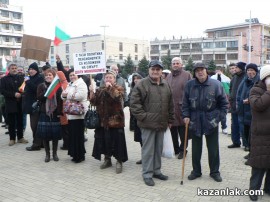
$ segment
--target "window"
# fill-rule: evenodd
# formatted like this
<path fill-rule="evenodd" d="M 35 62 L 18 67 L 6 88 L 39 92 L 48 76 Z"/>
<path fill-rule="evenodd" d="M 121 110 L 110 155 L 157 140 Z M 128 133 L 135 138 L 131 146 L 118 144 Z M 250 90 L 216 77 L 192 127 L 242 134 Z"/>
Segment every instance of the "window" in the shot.
<path fill-rule="evenodd" d="M 82 42 L 82 52 L 86 52 L 86 42 Z"/>
<path fill-rule="evenodd" d="M 66 55 L 66 64 L 69 64 L 69 55 Z"/>
<path fill-rule="evenodd" d="M 69 53 L 69 44 L 66 44 L 66 53 Z"/>
<path fill-rule="evenodd" d="M 21 19 L 21 13 L 13 13 L 13 18 L 16 19 Z"/>
<path fill-rule="evenodd" d="M 204 42 L 203 44 L 203 48 L 207 49 L 208 48 L 213 48 L 213 42 Z"/>
<path fill-rule="evenodd" d="M 121 42 L 119 42 L 119 51 L 123 51 L 123 43 Z"/>
<path fill-rule="evenodd" d="M 135 61 L 138 61 L 138 55 L 135 55 Z"/>
<path fill-rule="evenodd" d="M 104 40 L 102 40 L 101 47 L 102 45 L 101 49 L 104 50 L 104 45 L 105 47 L 104 42 Z"/>
<path fill-rule="evenodd" d="M 188 60 L 190 56 L 188 55 L 182 55 L 181 58 L 183 61 L 187 61 Z"/>
<path fill-rule="evenodd" d="M 151 56 L 151 60 L 159 60 L 159 57 L 157 56 Z"/>
<path fill-rule="evenodd" d="M 10 30 L 10 24 L 3 24 L 3 28 L 6 30 Z"/>
<path fill-rule="evenodd" d="M 181 45 L 182 49 L 190 49 L 190 43 L 184 43 L 182 44 Z"/>
<path fill-rule="evenodd" d="M 21 43 L 22 42 L 22 38 L 20 37 L 15 37 L 15 42 L 17 43 Z"/>
<path fill-rule="evenodd" d="M 10 42 L 10 37 L 6 36 L 3 37 L 4 42 Z"/>
<path fill-rule="evenodd" d="M 161 50 L 168 50 L 169 48 L 169 44 L 164 44 L 166 45 L 161 45 Z"/>
<path fill-rule="evenodd" d="M 51 64 L 54 64 L 55 62 L 53 54 L 51 57 Z"/>
<path fill-rule="evenodd" d="M 9 12 L 4 10 L 1 10 L 1 16 L 4 17 L 9 17 Z"/>
<path fill-rule="evenodd" d="M 51 55 L 54 55 L 54 46 L 51 46 Z"/>
<path fill-rule="evenodd" d="M 213 54 L 204 54 L 203 57 L 204 60 L 212 60 L 214 58 Z"/>
<path fill-rule="evenodd" d="M 119 60 L 123 60 L 123 54 L 119 54 Z"/>
<path fill-rule="evenodd" d="M 176 50 L 180 48 L 180 45 L 178 44 L 171 44 L 171 50 Z"/>
<path fill-rule="evenodd" d="M 192 60 L 202 60 L 202 55 L 192 55 Z"/>
<path fill-rule="evenodd" d="M 222 30 L 224 31 L 219 31 L 215 32 L 215 37 L 218 37 L 216 38 L 221 37 L 229 37 L 233 36 L 233 31 L 231 30 Z"/>
<path fill-rule="evenodd" d="M 0 3 L 5 4 L 9 4 L 9 0 L 1 0 Z"/>
<path fill-rule="evenodd" d="M 215 42 L 215 48 L 226 48 L 226 42 L 224 41 L 218 41 L 220 42 Z"/>
<path fill-rule="evenodd" d="M 225 60 L 225 54 L 215 54 L 215 60 Z"/>
<path fill-rule="evenodd" d="M 201 43 L 192 43 L 192 49 L 201 49 Z"/>
<path fill-rule="evenodd" d="M 15 31 L 22 31 L 22 26 L 20 25 L 15 25 L 14 23 L 13 27 Z"/>
<path fill-rule="evenodd" d="M 230 60 L 238 60 L 238 54 L 227 54 L 227 59 Z"/>
<path fill-rule="evenodd" d="M 135 53 L 139 52 L 138 51 L 138 44 L 135 44 Z"/>
<path fill-rule="evenodd" d="M 159 50 L 159 45 L 151 45 L 151 50 Z"/>
<path fill-rule="evenodd" d="M 238 41 L 228 41 L 227 43 L 227 47 L 238 47 Z"/>
<path fill-rule="evenodd" d="M 267 40 L 267 48 L 270 48 L 270 40 Z"/>

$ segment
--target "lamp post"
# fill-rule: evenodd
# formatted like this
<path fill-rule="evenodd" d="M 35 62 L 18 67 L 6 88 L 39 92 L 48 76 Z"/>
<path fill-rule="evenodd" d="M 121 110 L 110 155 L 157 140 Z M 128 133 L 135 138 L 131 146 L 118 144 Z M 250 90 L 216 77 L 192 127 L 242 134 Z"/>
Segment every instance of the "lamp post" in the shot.
<path fill-rule="evenodd" d="M 99 26 L 103 28 L 104 34 L 104 50 L 105 62 L 105 66 L 107 62 L 106 55 L 106 39 L 105 32 L 107 27 L 110 27 L 106 25 L 101 25 L 103 26 Z"/>
<path fill-rule="evenodd" d="M 251 10 L 250 12 L 249 26 L 249 30 L 248 45 L 248 63 L 252 62 L 251 61 Z"/>

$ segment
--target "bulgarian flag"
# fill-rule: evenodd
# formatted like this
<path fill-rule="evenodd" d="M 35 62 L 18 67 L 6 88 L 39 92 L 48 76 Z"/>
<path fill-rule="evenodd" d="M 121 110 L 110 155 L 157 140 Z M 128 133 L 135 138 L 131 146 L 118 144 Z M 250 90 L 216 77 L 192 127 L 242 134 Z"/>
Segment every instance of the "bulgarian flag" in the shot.
<path fill-rule="evenodd" d="M 57 46 L 62 42 L 66 40 L 70 39 L 70 36 L 63 31 L 62 29 L 57 26 L 55 28 L 55 34 L 54 45 Z"/>
<path fill-rule="evenodd" d="M 44 96 L 48 98 L 49 99 L 51 99 L 59 88 L 61 87 L 60 79 L 59 79 L 58 75 L 56 75 L 53 80 L 49 87 L 48 88 Z"/>

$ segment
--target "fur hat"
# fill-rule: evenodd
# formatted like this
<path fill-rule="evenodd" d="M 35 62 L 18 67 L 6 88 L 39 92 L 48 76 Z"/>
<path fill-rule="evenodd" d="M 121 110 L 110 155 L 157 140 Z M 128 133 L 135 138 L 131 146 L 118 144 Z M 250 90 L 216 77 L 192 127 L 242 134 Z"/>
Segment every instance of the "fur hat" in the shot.
<path fill-rule="evenodd" d="M 252 69 L 256 71 L 257 72 L 258 72 L 258 68 L 256 64 L 252 63 L 249 63 L 246 67 L 246 72 L 248 69 Z"/>
<path fill-rule="evenodd" d="M 35 62 L 31 64 L 30 65 L 28 69 L 29 72 L 29 69 L 33 69 L 37 71 L 38 73 L 39 71 L 38 64 Z"/>
<path fill-rule="evenodd" d="M 243 62 L 239 62 L 235 65 L 243 71 L 245 71 L 245 69 L 246 63 Z"/>
<path fill-rule="evenodd" d="M 263 66 L 260 70 L 260 80 L 262 80 L 269 76 L 270 76 L 270 65 L 267 65 Z"/>

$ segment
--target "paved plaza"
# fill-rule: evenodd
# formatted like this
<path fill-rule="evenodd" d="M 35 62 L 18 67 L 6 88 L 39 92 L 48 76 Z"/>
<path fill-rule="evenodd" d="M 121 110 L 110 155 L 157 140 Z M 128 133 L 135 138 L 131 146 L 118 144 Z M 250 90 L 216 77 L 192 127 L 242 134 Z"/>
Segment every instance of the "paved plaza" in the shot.
<path fill-rule="evenodd" d="M 238 188 L 242 190 L 248 189 L 251 170 L 250 166 L 245 166 L 243 156 L 247 154 L 242 148 L 228 149 L 227 146 L 231 143 L 230 136 L 221 134 L 219 136 L 221 165 L 220 170 L 223 181 L 220 183 L 215 182 L 209 175 L 208 159 L 206 146 L 204 144 L 202 159 L 202 177 L 190 182 L 187 177 L 191 170 L 191 149 L 189 146 L 186 162 L 186 168 L 184 180 L 184 184 L 180 186 L 181 176 L 182 160 L 175 159 L 162 159 L 162 172 L 169 176 L 169 180 L 164 182 L 154 178 L 156 185 L 153 187 L 149 187 L 144 184 L 141 174 L 141 165 L 136 165 L 135 162 L 140 159 L 140 144 L 133 141 L 133 133 L 128 130 L 128 125 L 129 115 L 128 108 L 126 108 L 126 137 L 129 160 L 123 164 L 123 173 L 119 174 L 115 174 L 115 159 L 113 159 L 113 167 L 104 170 L 100 170 L 101 162 L 91 157 L 94 138 L 93 130 L 88 130 L 87 134 L 88 140 L 85 144 L 87 153 L 85 162 L 77 164 L 72 162 L 66 151 L 58 149 L 59 163 L 52 160 L 48 163 L 44 163 L 45 153 L 44 149 L 37 151 L 26 151 L 24 148 L 32 143 L 24 144 L 17 143 L 13 146 L 8 146 L 9 136 L 4 134 L 6 130 L 1 127 L 0 130 L 0 201 L 3 202 L 43 201 L 58 202 L 80 201 L 81 202 L 93 201 L 97 202 L 112 201 L 140 201 L 144 202 L 151 201 L 237 201 L 249 201 L 248 196 L 197 196 L 197 189 L 231 189 Z M 32 140 L 30 127 L 28 126 L 25 132 L 25 138 L 31 142 Z M 264 196 L 259 198 L 260 201 L 270 201 L 270 196 Z M 63 142 L 59 141 L 59 148 Z"/>

